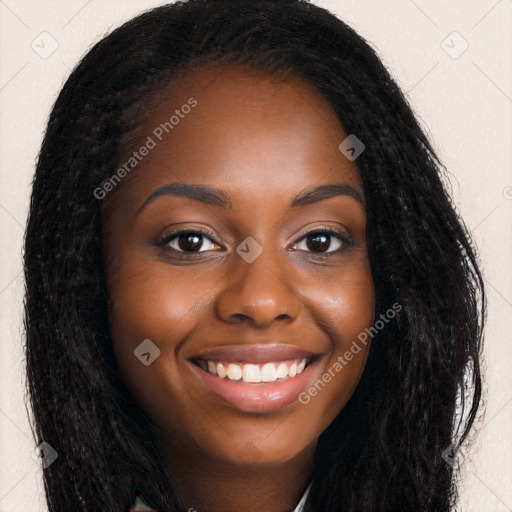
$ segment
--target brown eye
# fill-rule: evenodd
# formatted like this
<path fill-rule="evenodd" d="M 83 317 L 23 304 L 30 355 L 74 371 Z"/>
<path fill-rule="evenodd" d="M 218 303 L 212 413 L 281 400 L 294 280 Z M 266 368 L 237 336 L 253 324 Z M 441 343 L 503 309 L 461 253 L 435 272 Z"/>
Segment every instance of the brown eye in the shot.
<path fill-rule="evenodd" d="M 319 254 L 326 254 L 338 251 L 346 246 L 353 245 L 353 242 L 346 233 L 323 229 L 308 234 L 295 244 L 296 249 Z"/>
<path fill-rule="evenodd" d="M 177 237 L 178 241 L 178 246 L 180 250 L 187 251 L 197 251 L 201 248 L 202 244 L 202 236 L 194 233 L 189 233 L 185 234 L 182 234 Z"/>
<path fill-rule="evenodd" d="M 215 249 L 216 244 L 212 242 L 210 238 L 201 232 L 193 231 L 182 231 L 167 236 L 160 245 L 164 245 L 179 252 L 204 252 L 210 250 Z"/>
<path fill-rule="evenodd" d="M 313 252 L 324 252 L 328 250 L 331 243 L 331 237 L 327 234 L 319 233 L 314 234 L 306 236 L 306 244 L 307 248 Z"/>

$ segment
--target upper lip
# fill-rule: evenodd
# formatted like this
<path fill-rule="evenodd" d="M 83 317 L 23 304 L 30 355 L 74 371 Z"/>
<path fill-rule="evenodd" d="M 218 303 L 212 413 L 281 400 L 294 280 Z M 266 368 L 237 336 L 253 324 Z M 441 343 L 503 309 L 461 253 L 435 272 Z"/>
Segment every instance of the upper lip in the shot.
<path fill-rule="evenodd" d="M 244 362 L 263 363 L 275 361 L 279 361 L 309 358 L 318 354 L 292 345 L 282 344 L 255 344 L 253 345 L 228 345 L 210 349 L 203 350 L 193 357 L 189 358 L 192 360 L 197 359 L 216 361 Z"/>

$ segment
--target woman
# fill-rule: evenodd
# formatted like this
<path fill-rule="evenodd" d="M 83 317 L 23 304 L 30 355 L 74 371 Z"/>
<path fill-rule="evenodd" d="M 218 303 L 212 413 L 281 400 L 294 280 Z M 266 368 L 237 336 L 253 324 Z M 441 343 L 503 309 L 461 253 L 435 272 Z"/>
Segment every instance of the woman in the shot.
<path fill-rule="evenodd" d="M 156 8 L 127 23 L 97 44 L 71 74 L 53 109 L 37 167 L 26 237 L 26 311 L 28 376 L 38 444 L 47 441 L 60 457 L 44 471 L 49 510 L 271 511 L 449 510 L 456 497 L 453 468 L 444 455 L 464 442 L 479 407 L 481 383 L 479 361 L 485 306 L 482 280 L 468 235 L 440 181 L 442 166 L 402 94 L 370 46 L 347 25 L 323 9 L 298 0 L 263 1 L 195 0 Z"/>

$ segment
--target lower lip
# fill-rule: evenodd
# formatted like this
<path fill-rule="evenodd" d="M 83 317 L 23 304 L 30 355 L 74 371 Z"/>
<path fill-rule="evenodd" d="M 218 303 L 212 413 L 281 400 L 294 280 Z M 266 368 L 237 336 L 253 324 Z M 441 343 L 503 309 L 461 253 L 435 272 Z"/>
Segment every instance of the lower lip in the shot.
<path fill-rule="evenodd" d="M 260 413 L 276 411 L 294 402 L 302 391 L 307 388 L 312 376 L 311 369 L 318 361 L 308 366 L 303 372 L 293 377 L 280 382 L 262 383 L 242 383 L 232 381 L 212 375 L 190 362 L 195 374 L 199 376 L 202 385 L 219 397 L 225 402 L 239 410 L 246 412 Z"/>

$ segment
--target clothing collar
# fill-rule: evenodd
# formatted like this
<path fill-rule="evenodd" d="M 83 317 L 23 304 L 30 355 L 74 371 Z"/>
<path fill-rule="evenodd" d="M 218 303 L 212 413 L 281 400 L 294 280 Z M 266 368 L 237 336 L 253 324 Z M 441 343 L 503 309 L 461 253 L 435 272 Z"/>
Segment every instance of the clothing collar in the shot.
<path fill-rule="evenodd" d="M 137 490 L 132 493 L 132 498 L 131 503 L 130 512 L 158 512 L 158 510 L 151 505 L 140 490 Z M 299 502 L 293 511 L 294 512 L 302 512 L 303 510 L 312 485 L 312 481 L 306 489 L 303 494 Z"/>
<path fill-rule="evenodd" d="M 312 485 L 312 481 L 306 489 L 299 502 L 293 512 L 302 512 L 303 510 Z"/>
<path fill-rule="evenodd" d="M 130 512 L 158 512 L 158 510 L 152 506 L 144 495 L 141 490 L 133 490 L 132 493 L 130 509 Z"/>

